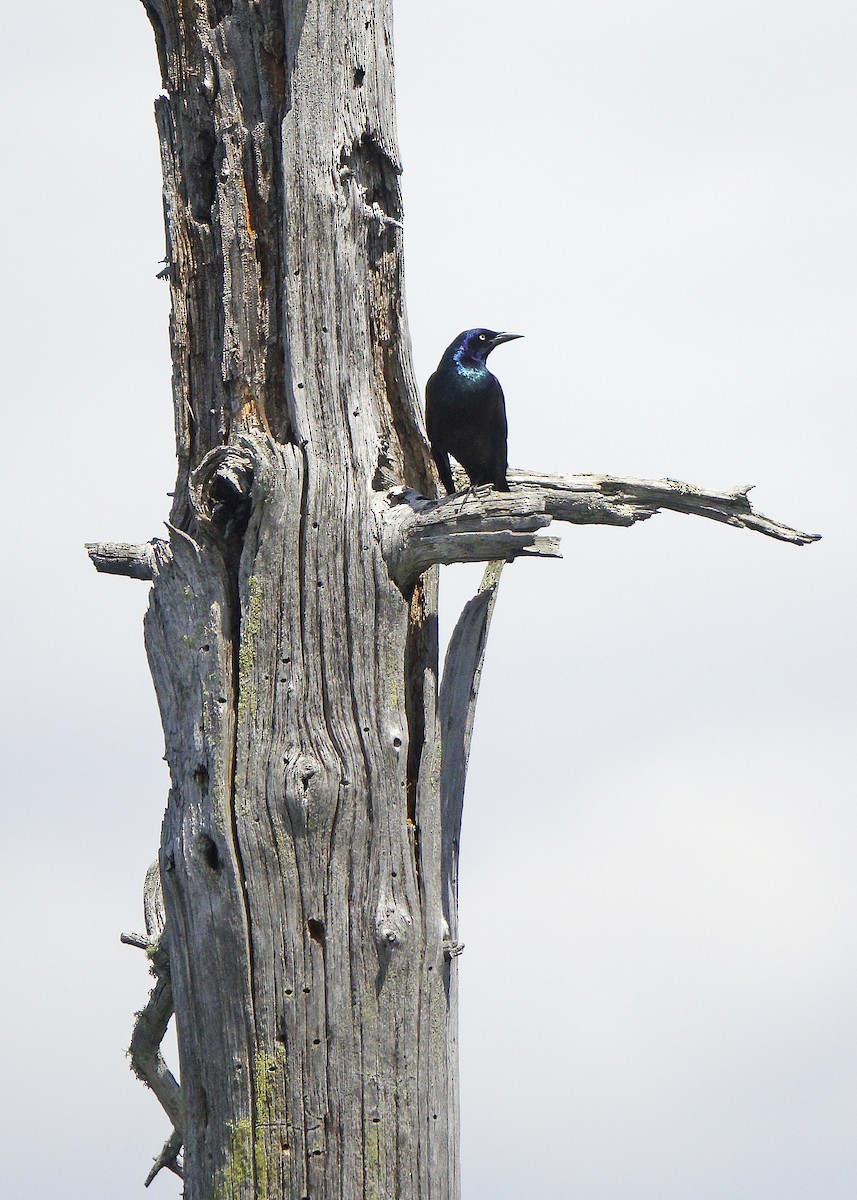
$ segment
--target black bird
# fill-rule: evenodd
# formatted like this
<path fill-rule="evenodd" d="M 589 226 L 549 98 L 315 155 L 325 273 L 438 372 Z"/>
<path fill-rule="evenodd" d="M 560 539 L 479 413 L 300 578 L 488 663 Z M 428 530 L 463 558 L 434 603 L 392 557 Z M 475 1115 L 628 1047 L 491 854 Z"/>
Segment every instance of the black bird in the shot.
<path fill-rule="evenodd" d="M 453 455 L 465 470 L 473 487 L 490 483 L 497 491 L 510 491 L 507 479 L 507 426 L 504 396 L 499 382 L 486 366 L 487 355 L 499 344 L 524 336 L 478 328 L 462 332 L 446 350 L 426 387 L 426 424 L 433 455 L 443 484 L 449 494 L 456 492 L 448 455 Z"/>

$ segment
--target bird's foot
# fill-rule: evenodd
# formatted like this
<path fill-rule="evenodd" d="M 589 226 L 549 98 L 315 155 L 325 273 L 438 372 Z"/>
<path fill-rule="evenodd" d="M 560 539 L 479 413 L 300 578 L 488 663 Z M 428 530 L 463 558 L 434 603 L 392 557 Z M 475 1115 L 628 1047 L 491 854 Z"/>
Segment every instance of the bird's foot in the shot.
<path fill-rule="evenodd" d="M 487 497 L 490 493 L 492 489 L 492 484 L 471 484 L 467 489 L 460 493 L 461 498 L 459 506 L 458 515 L 460 515 L 467 501 L 473 498 L 481 499 Z"/>
<path fill-rule="evenodd" d="M 462 492 L 457 515 L 461 515 L 465 505 L 468 500 L 473 495 L 475 490 L 473 485 L 470 485 L 466 490 Z"/>

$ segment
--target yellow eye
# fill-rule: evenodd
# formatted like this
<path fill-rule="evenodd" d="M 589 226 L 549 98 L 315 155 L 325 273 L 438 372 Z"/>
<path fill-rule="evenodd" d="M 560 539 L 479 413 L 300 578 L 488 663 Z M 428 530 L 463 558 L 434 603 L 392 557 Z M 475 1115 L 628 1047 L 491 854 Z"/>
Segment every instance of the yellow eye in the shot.
<path fill-rule="evenodd" d="M 483 333 L 479 335 L 479 341 L 483 341 L 487 340 L 486 335 Z"/>

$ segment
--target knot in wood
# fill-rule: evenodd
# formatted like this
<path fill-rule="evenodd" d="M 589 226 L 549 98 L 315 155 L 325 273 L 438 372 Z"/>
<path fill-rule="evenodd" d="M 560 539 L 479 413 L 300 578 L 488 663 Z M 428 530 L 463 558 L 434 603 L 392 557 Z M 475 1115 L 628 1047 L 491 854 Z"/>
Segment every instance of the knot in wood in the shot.
<path fill-rule="evenodd" d="M 201 527 L 226 539 L 236 533 L 243 534 L 250 514 L 251 498 L 255 474 L 254 458 L 247 447 L 240 445 L 229 445 L 211 450 L 190 476 L 190 494 L 196 517 Z"/>
<path fill-rule="evenodd" d="M 407 940 L 412 924 L 411 914 L 402 906 L 382 899 L 376 914 L 375 932 L 379 950 L 382 955 L 387 955 L 401 946 Z"/>
<path fill-rule="evenodd" d="M 306 788 L 313 777 L 318 774 L 322 767 L 320 762 L 311 756 L 306 754 L 299 754 L 294 763 L 294 768 L 304 788 Z"/>

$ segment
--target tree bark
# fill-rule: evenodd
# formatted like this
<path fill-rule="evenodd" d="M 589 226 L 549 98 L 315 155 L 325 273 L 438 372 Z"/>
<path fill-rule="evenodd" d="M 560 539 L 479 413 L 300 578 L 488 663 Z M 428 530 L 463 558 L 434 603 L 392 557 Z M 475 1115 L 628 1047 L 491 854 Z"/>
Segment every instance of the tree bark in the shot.
<path fill-rule="evenodd" d="M 168 551 L 156 563 L 145 638 L 163 719 L 172 784 L 163 828 L 161 862 L 181 1069 L 186 1196 L 190 1198 L 454 1197 L 458 1193 L 455 974 L 443 885 L 434 577 L 400 588 L 384 560 L 380 530 L 386 490 L 394 483 L 432 489 L 403 317 L 399 169 L 394 120 L 390 0 L 258 2 L 145 0 L 156 37 L 165 91 L 155 105 L 163 156 L 178 466 Z"/>

